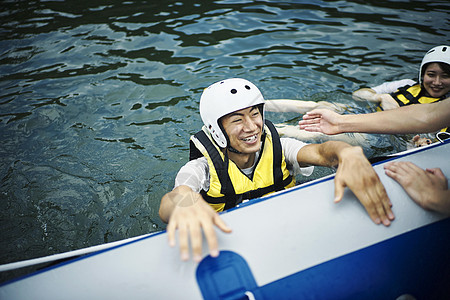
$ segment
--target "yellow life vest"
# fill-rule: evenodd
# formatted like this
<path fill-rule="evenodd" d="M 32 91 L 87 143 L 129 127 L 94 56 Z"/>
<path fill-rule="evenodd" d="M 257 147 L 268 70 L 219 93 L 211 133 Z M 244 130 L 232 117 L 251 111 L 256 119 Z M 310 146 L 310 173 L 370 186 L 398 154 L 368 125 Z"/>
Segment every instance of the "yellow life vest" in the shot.
<path fill-rule="evenodd" d="M 234 207 L 244 200 L 257 198 L 270 193 L 294 186 L 295 184 L 295 179 L 288 171 L 279 136 L 273 124 L 266 120 L 264 130 L 260 155 L 250 178 L 245 175 L 234 162 L 228 158 L 227 152 L 218 147 L 205 127 L 190 139 L 190 160 L 203 156 L 207 157 L 210 176 L 210 186 L 208 192 L 202 191 L 201 193 L 204 199 L 218 212 Z"/>
<path fill-rule="evenodd" d="M 438 98 L 426 96 L 424 90 L 419 83 L 412 86 L 408 85 L 400 88 L 395 92 L 390 94 L 399 105 L 400 107 L 402 106 L 414 104 L 419 104 L 432 103 L 440 101 L 448 98 L 448 95 L 444 95 Z M 440 130 L 443 132 L 449 132 L 449 128 L 445 128 Z"/>
<path fill-rule="evenodd" d="M 413 86 L 407 85 L 398 89 L 396 92 L 390 94 L 399 105 L 399 106 L 403 106 L 413 104 L 418 104 L 431 103 L 439 101 L 447 98 L 445 95 L 439 98 L 431 97 L 425 95 L 424 89 L 422 89 L 421 85 L 417 83 Z"/>

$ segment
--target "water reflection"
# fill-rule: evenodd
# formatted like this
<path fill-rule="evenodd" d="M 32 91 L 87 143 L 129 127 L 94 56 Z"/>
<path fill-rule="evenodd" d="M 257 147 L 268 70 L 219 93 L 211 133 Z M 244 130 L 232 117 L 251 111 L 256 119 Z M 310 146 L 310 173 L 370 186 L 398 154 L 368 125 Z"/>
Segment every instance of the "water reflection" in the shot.
<path fill-rule="evenodd" d="M 354 104 L 349 93 L 359 87 L 401 78 L 415 78 L 423 52 L 436 45 L 449 43 L 450 7 L 447 1 L 378 1 L 370 4 L 365 1 L 197 1 L 186 3 L 179 1 L 3 1 L 0 28 L 0 177 L 0 222 L 2 230 L 0 264 L 75 249 L 164 229 L 157 213 L 160 198 L 172 185 L 177 170 L 188 158 L 188 138 L 201 127 L 198 111 L 198 99 L 202 89 L 215 81 L 229 77 L 243 77 L 255 82 L 267 98 L 290 98 L 333 101 L 349 104 L 351 112 L 366 112 L 374 108 L 362 103 Z M 404 138 L 374 136 L 365 150 L 368 155 L 381 155 L 404 148 Z M 288 114 L 270 114 L 274 122 L 295 122 L 300 117 Z"/>

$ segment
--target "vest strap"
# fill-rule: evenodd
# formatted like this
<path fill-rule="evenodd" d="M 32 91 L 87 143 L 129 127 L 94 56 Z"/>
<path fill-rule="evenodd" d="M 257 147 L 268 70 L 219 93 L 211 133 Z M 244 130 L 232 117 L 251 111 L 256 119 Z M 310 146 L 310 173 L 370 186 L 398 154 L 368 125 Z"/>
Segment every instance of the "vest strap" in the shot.
<path fill-rule="evenodd" d="M 270 122 L 266 120 L 266 124 L 270 131 L 272 136 L 273 152 L 273 174 L 275 191 L 283 190 L 285 185 L 283 181 L 283 172 L 281 167 L 282 165 L 282 148 L 280 139 L 277 131 L 274 125 Z"/>
<path fill-rule="evenodd" d="M 413 85 L 408 85 L 401 87 L 395 92 L 390 94 L 397 103 L 398 103 L 400 107 L 413 104 L 429 103 L 436 102 L 440 101 L 447 98 L 446 95 L 439 98 L 435 98 L 431 97 L 425 95 L 425 90 L 417 83 Z M 419 92 L 415 96 L 410 91 L 418 88 Z M 399 96 L 403 96 L 407 101 L 406 103 L 399 98 Z"/>
<path fill-rule="evenodd" d="M 233 186 L 231 180 L 228 175 L 228 171 L 229 161 L 227 154 L 225 150 L 225 159 L 223 160 L 217 148 L 213 145 L 211 141 L 203 130 L 198 132 L 195 136 L 204 146 L 210 157 L 212 161 L 220 182 L 221 182 L 221 193 L 224 195 L 229 195 L 227 194 L 235 195 L 234 187 Z"/>
<path fill-rule="evenodd" d="M 250 191 L 240 194 L 236 194 L 230 177 L 228 173 L 229 163 L 228 155 L 226 150 L 223 157 L 206 133 L 202 130 L 195 134 L 194 136 L 205 148 L 213 164 L 222 188 L 220 193 L 225 196 L 219 197 L 211 197 L 203 190 L 199 193 L 211 204 L 225 204 L 224 210 L 235 207 L 237 204 L 241 203 L 243 199 L 250 199 L 257 198 L 269 193 L 282 190 L 292 182 L 294 176 L 290 175 L 285 179 L 283 179 L 282 160 L 282 148 L 280 139 L 275 127 L 270 121 L 266 120 L 265 123 L 270 132 L 272 137 L 273 157 L 273 176 L 274 184 L 269 186 Z M 195 159 L 204 155 L 196 147 L 192 139 L 190 142 L 190 159 Z M 262 140 L 262 150 L 266 140 L 266 133 L 263 133 Z M 261 159 L 262 153 L 261 154 L 258 159 Z"/>

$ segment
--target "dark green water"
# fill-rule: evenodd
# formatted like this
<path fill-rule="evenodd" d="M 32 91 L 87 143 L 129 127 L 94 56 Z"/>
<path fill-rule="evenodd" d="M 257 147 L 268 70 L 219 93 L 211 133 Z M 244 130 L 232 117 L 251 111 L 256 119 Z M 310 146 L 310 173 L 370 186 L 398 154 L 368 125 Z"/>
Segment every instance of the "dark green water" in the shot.
<path fill-rule="evenodd" d="M 0 229 L 0 264 L 48 255 L 118 240 L 165 229 L 157 214 L 161 196 L 171 189 L 176 172 L 188 159 L 188 138 L 201 127 L 198 103 L 202 89 L 214 82 L 229 77 L 243 77 L 255 83 L 267 99 L 282 98 L 325 100 L 350 104 L 352 112 L 366 112 L 374 109 L 363 103 L 353 103 L 350 92 L 363 86 L 380 84 L 389 80 L 415 78 L 423 53 L 435 45 L 450 44 L 450 4 L 446 1 L 130 1 L 2 1 L 0 11 Z M 404 137 L 373 136 L 365 150 L 368 156 L 385 154 L 404 149 Z M 297 115 L 272 113 L 267 116 L 275 122 L 299 120 Z M 328 171 L 320 170 L 312 177 L 319 177 Z"/>

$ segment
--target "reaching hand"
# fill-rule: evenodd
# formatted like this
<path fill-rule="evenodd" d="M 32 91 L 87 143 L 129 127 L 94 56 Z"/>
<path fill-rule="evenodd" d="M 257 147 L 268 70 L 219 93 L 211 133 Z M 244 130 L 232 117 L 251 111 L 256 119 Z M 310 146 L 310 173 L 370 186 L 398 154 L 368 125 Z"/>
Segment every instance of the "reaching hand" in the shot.
<path fill-rule="evenodd" d="M 211 256 L 215 257 L 219 255 L 217 237 L 214 228 L 216 226 L 225 233 L 230 233 L 231 229 L 227 226 L 216 212 L 203 199 L 200 194 L 193 192 L 190 188 L 184 187 L 180 189 L 176 189 L 166 195 L 167 199 L 171 200 L 174 205 L 167 228 L 168 237 L 170 246 L 175 246 L 175 233 L 178 229 L 178 235 L 181 259 L 185 261 L 189 259 L 189 238 L 191 245 L 194 260 L 198 262 L 201 260 L 202 250 L 202 230 L 209 246 Z"/>
<path fill-rule="evenodd" d="M 410 197 L 419 205 L 425 209 L 438 211 L 450 214 L 450 202 L 448 196 L 448 183 L 446 178 L 441 169 L 437 168 L 423 170 L 411 162 L 393 162 L 387 164 L 384 166 L 386 175 L 387 175 L 397 181 L 405 190 Z"/>
<path fill-rule="evenodd" d="M 342 116 L 330 110 L 326 109 L 316 109 L 307 113 L 303 116 L 303 120 L 299 121 L 300 130 L 301 129 L 312 132 L 320 132 L 325 134 L 332 135 L 342 133 L 339 129 L 340 119 Z"/>
<path fill-rule="evenodd" d="M 383 223 L 385 226 L 389 226 L 391 221 L 395 218 L 391 208 L 392 205 L 382 184 L 373 168 L 364 155 L 361 148 L 357 147 L 352 147 L 342 150 L 346 152 L 341 154 L 337 172 L 335 178 L 335 202 L 341 201 L 343 197 L 345 187 L 349 187 L 365 208 L 372 220 L 377 224 Z"/>

